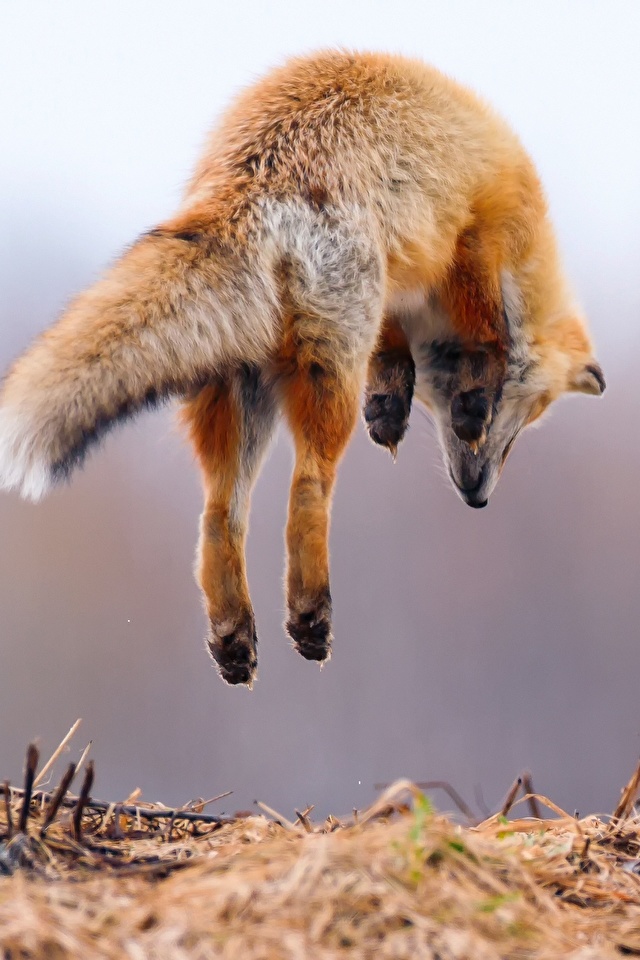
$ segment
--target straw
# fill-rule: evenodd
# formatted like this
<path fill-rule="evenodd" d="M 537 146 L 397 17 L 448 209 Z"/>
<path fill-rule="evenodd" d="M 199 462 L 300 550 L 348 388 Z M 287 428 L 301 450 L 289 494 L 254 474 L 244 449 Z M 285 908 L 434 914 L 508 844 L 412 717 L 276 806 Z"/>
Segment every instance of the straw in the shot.
<path fill-rule="evenodd" d="M 0 956 L 63 960 L 167 960 L 309 960 L 437 960 L 606 960 L 640 954 L 640 820 L 632 811 L 640 780 L 636 770 L 612 815 L 575 818 L 543 795 L 533 793 L 530 775 L 517 778 L 497 812 L 479 823 L 474 811 L 462 805 L 469 827 L 433 810 L 416 784 L 406 780 L 390 785 L 367 810 L 315 823 L 309 807 L 295 812 L 296 822 L 261 803 L 268 816 L 215 817 L 202 811 L 204 801 L 193 801 L 181 808 L 102 801 L 91 797 L 92 764 L 86 767 L 79 797 L 70 796 L 71 767 L 52 793 L 34 790 L 34 753 L 31 747 L 23 786 L 0 785 L 0 883 Z M 521 808 L 551 811 L 545 818 L 518 815 Z M 426 781 L 441 790 L 443 781 Z"/>

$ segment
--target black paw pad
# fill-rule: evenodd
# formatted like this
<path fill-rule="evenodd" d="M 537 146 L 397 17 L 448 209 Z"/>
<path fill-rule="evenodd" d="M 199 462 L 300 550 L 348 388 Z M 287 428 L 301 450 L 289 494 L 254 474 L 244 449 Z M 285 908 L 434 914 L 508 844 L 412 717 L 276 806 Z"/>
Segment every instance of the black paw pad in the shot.
<path fill-rule="evenodd" d="M 451 414 L 452 428 L 457 437 L 461 440 L 468 443 L 476 442 L 481 439 L 489 423 L 491 408 L 486 392 L 483 388 L 477 388 L 457 394 L 451 402 Z"/>
<path fill-rule="evenodd" d="M 254 679 L 257 666 L 257 638 L 253 617 L 246 617 L 236 624 L 229 620 L 211 622 L 211 633 L 208 642 L 209 652 L 217 665 L 220 676 L 230 685 L 245 684 L 250 685 Z"/>
<path fill-rule="evenodd" d="M 396 448 L 405 435 L 408 425 L 410 410 L 410 402 L 400 395 L 393 393 L 375 393 L 368 396 L 364 408 L 364 417 L 371 438 L 375 443 L 392 449 Z"/>
<path fill-rule="evenodd" d="M 296 609 L 290 609 L 290 616 L 286 624 L 287 631 L 294 642 L 296 650 L 306 659 L 314 661 L 324 661 L 330 657 L 332 637 L 331 632 L 331 602 L 324 596 L 319 602 L 296 603 Z"/>

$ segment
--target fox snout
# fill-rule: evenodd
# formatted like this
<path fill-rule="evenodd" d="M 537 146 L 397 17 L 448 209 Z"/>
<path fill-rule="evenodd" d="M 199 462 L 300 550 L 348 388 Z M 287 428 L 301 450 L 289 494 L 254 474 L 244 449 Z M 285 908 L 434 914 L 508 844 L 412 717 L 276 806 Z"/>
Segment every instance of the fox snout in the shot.
<path fill-rule="evenodd" d="M 487 464 L 482 462 L 470 451 L 459 451 L 456 456 L 453 451 L 449 451 L 449 477 L 457 493 L 466 504 L 474 508 L 484 508 L 488 502 L 488 494 L 486 481 L 488 472 Z"/>

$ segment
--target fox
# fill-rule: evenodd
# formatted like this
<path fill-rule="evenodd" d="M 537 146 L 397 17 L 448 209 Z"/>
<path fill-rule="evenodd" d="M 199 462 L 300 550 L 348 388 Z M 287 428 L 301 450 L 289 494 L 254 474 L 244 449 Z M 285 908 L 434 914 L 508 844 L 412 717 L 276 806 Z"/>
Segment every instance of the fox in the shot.
<path fill-rule="evenodd" d="M 0 487 L 36 501 L 73 472 L 113 425 L 168 399 L 177 398 L 205 487 L 196 567 L 208 620 L 208 648 L 223 681 L 251 686 L 256 675 L 258 639 L 245 568 L 245 548 L 251 492 L 279 417 L 285 417 L 293 440 L 294 458 L 286 528 L 286 630 L 301 656 L 322 663 L 333 649 L 328 533 L 337 468 L 362 411 L 370 438 L 394 456 L 406 433 L 414 398 L 435 420 L 445 466 L 457 495 L 472 508 L 485 507 L 518 435 L 564 393 L 602 394 L 605 384 L 585 318 L 565 277 L 545 196 L 533 162 L 508 124 L 479 96 L 420 60 L 384 53 L 327 50 L 290 59 L 238 94 L 210 136 L 176 213 L 140 235 L 99 281 L 78 296 L 11 366 L 0 387 Z"/>

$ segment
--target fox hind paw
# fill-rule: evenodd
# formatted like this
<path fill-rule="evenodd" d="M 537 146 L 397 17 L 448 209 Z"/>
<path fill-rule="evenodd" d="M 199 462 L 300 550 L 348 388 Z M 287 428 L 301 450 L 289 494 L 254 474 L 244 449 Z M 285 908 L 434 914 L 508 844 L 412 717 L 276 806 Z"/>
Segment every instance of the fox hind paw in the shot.
<path fill-rule="evenodd" d="M 331 630 L 331 600 L 328 591 L 315 600 L 297 601 L 290 608 L 290 614 L 286 624 L 287 631 L 294 642 L 295 649 L 307 660 L 320 662 L 328 660 L 331 654 L 332 635 Z"/>
<path fill-rule="evenodd" d="M 243 684 L 251 686 L 256 674 L 257 664 L 257 638 L 253 616 L 246 616 L 235 622 L 229 620 L 211 621 L 211 631 L 208 643 L 209 651 L 218 668 L 221 678 L 231 685 Z"/>

